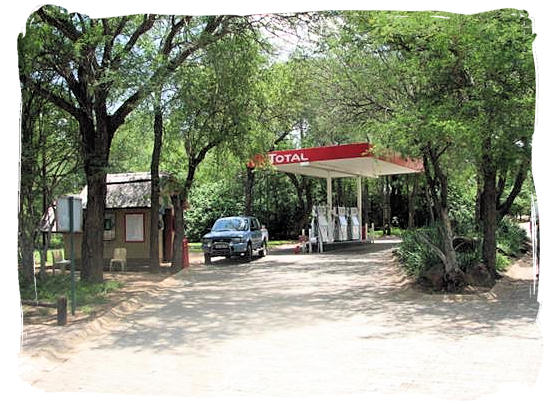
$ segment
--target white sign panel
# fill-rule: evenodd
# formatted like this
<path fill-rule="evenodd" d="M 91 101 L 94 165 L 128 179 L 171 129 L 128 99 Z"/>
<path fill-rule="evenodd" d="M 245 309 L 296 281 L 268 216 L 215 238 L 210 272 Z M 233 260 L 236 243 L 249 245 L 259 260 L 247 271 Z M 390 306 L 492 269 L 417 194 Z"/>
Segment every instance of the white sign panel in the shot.
<path fill-rule="evenodd" d="M 69 201 L 70 197 L 66 196 L 62 196 L 57 200 L 56 209 L 56 213 L 57 231 L 62 232 L 70 232 L 70 212 Z M 82 212 L 82 200 L 77 197 L 72 197 L 73 201 L 73 232 L 82 232 L 83 217 Z"/>
<path fill-rule="evenodd" d="M 125 242 L 144 242 L 144 215 L 140 213 L 136 214 L 125 214 Z"/>

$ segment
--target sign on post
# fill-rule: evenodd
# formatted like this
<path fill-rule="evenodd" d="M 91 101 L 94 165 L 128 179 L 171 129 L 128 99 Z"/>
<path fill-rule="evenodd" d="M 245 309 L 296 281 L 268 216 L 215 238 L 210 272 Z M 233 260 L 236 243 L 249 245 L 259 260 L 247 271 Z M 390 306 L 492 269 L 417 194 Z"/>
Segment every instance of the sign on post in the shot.
<path fill-rule="evenodd" d="M 56 212 L 56 216 L 57 232 L 82 232 L 82 199 L 78 197 L 64 196 L 57 199 Z M 71 197 L 73 201 L 72 216 L 73 228 L 71 229 L 70 201 Z"/>
<path fill-rule="evenodd" d="M 57 231 L 62 232 L 68 232 L 70 235 L 70 257 L 71 279 L 71 314 L 75 315 L 76 304 L 75 265 L 74 242 L 74 232 L 82 232 L 82 198 L 71 196 L 63 196 L 58 199 L 57 204 L 56 211 Z"/>

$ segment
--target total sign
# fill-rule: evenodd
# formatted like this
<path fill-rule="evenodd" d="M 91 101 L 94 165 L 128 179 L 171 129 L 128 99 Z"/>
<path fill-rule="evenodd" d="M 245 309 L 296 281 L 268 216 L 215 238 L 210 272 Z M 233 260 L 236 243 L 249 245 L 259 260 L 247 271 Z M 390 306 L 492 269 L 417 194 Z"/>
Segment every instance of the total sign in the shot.
<path fill-rule="evenodd" d="M 309 161 L 309 157 L 308 159 L 303 152 L 283 151 L 285 152 L 273 152 L 269 154 L 270 162 L 275 165 L 279 164 L 283 164 L 296 163 L 305 162 Z"/>
<path fill-rule="evenodd" d="M 268 153 L 271 164 L 275 165 L 294 164 L 332 160 L 367 157 L 371 157 L 372 144 L 364 143 L 352 143 L 354 144 L 323 146 L 293 150 L 285 150 L 273 151 Z M 258 162 L 262 159 L 256 159 Z"/>

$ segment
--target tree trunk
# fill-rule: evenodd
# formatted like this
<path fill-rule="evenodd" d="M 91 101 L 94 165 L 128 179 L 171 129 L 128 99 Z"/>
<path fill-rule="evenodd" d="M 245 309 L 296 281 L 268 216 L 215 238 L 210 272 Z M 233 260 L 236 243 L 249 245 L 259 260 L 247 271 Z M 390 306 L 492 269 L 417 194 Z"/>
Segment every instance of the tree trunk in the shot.
<path fill-rule="evenodd" d="M 174 211 L 174 232 L 173 251 L 171 267 L 171 272 L 176 272 L 182 270 L 182 243 L 185 236 L 184 223 L 184 215 L 185 197 L 183 193 L 176 193 L 171 196 L 171 200 Z"/>
<path fill-rule="evenodd" d="M 296 174 L 290 173 L 285 173 L 296 189 L 298 203 L 297 212 L 297 218 L 294 229 L 297 234 L 301 234 L 301 230 L 306 228 L 309 215 L 313 207 L 313 197 L 311 193 L 311 185 L 307 177 L 302 176 L 298 177 Z"/>
<path fill-rule="evenodd" d="M 245 216 L 252 216 L 253 196 L 253 189 L 255 177 L 255 172 L 253 166 L 247 164 L 246 169 L 245 192 Z"/>
<path fill-rule="evenodd" d="M 81 253 L 82 258 L 81 279 L 91 283 L 103 283 L 104 255 L 104 244 L 103 239 L 105 210 L 107 187 L 107 172 L 111 143 L 117 126 L 113 124 L 107 113 L 107 109 L 104 94 L 98 94 L 93 107 L 95 118 L 95 122 L 88 116 L 81 118 L 79 124 L 80 135 L 84 145 L 84 169 L 88 188 L 86 210 L 84 216 L 84 228 Z"/>
<path fill-rule="evenodd" d="M 509 194 L 504 202 L 500 203 L 499 197 L 497 199 L 497 223 L 501 221 L 504 216 L 508 213 L 515 199 L 519 194 L 527 175 L 531 161 L 531 154 L 529 153 L 524 159 L 521 163 L 515 178 L 513 187 Z"/>
<path fill-rule="evenodd" d="M 26 230 L 26 227 L 22 220 L 19 220 L 19 247 L 21 262 L 21 272 L 25 283 L 28 284 L 32 283 L 34 278 L 34 246 L 33 235 L 28 233 Z"/>
<path fill-rule="evenodd" d="M 301 230 L 305 229 L 307 234 L 308 223 L 310 218 L 310 215 L 313 209 L 313 205 L 314 205 L 310 179 L 306 176 L 302 176 L 302 181 L 301 186 L 302 190 L 300 198 L 300 206 L 301 212 L 299 216 L 298 225 L 298 231 L 301 235 Z"/>
<path fill-rule="evenodd" d="M 497 171 L 494 162 L 490 153 L 484 153 L 482 170 L 483 176 L 482 209 L 483 207 L 482 223 L 483 231 L 482 252 L 483 262 L 490 273 L 497 278 L 496 267 L 496 229 L 497 225 L 496 188 L 496 177 Z M 484 143 L 484 150 L 488 151 L 491 150 L 491 141 L 489 137 Z"/>
<path fill-rule="evenodd" d="M 429 225 L 432 226 L 435 224 L 435 217 L 433 207 L 433 202 L 431 196 L 431 194 L 427 182 L 424 189 L 425 191 L 426 202 L 427 206 L 429 215 Z"/>
<path fill-rule="evenodd" d="M 305 189 L 306 205 L 304 215 L 304 227 L 305 229 L 308 225 L 309 219 L 310 219 L 310 215 L 313 209 L 314 203 L 313 198 L 312 187 L 312 183 L 310 179 L 306 177 L 304 177 L 304 181 L 306 181 L 305 185 Z"/>
<path fill-rule="evenodd" d="M 453 291 L 460 290 L 464 284 L 464 274 L 459 268 L 455 250 L 453 246 L 453 233 L 450 219 L 448 213 L 448 180 L 446 175 L 441 168 L 439 158 L 442 152 L 437 153 L 429 146 L 424 152 L 424 163 L 425 175 L 428 187 L 440 225 L 440 231 L 442 246 L 442 250 L 438 253 L 444 265 L 445 271 L 445 280 L 447 291 Z M 434 247 L 432 243 L 429 244 Z"/>
<path fill-rule="evenodd" d="M 88 190 L 87 195 L 87 203 L 84 218 L 84 228 L 82 244 L 82 258 L 81 279 L 88 282 L 95 283 L 99 283 L 103 281 L 103 270 L 104 262 L 103 253 L 104 249 L 103 242 L 104 218 L 106 195 L 106 173 L 101 168 L 93 167 L 87 167 L 86 173 Z"/>
<path fill-rule="evenodd" d="M 344 206 L 342 200 L 343 198 L 342 193 L 343 195 L 342 184 L 342 178 L 336 178 L 335 182 L 336 182 L 336 207 L 343 206 Z"/>
<path fill-rule="evenodd" d="M 391 217 L 390 190 L 391 190 L 389 181 L 390 177 L 386 175 L 383 179 L 382 193 L 383 207 L 383 234 L 387 235 L 391 235 Z"/>
<path fill-rule="evenodd" d="M 199 158 L 191 158 L 189 162 L 188 171 L 185 183 L 181 191 L 176 193 L 171 196 L 172 204 L 174 207 L 174 232 L 173 253 L 171 267 L 171 271 L 176 272 L 182 269 L 182 243 L 185 237 L 185 224 L 184 217 L 188 196 L 191 189 L 197 167 L 204 158 L 209 148 L 204 148 L 199 154 Z"/>
<path fill-rule="evenodd" d="M 42 206 L 42 215 L 47 214 L 48 204 L 47 187 L 46 180 L 47 182 L 46 159 L 44 150 L 42 150 L 42 160 L 40 170 L 41 170 Z M 46 234 L 45 232 L 42 232 L 42 247 L 40 255 L 40 268 L 39 275 L 41 279 L 44 279 L 46 275 L 46 269 L 47 253 L 49 241 L 47 239 L 50 234 Z M 40 113 L 40 119 L 38 119 L 38 123 L 39 143 L 43 148 L 46 143 L 46 138 L 42 120 L 42 116 Z"/>
<path fill-rule="evenodd" d="M 482 226 L 481 225 L 483 209 L 483 182 L 482 177 L 483 179 L 483 174 L 478 171 L 476 184 L 477 186 L 476 199 L 475 212 L 474 225 L 477 231 L 480 231 Z"/>
<path fill-rule="evenodd" d="M 446 258 L 445 263 L 445 269 L 446 273 L 454 277 L 454 273 L 459 272 L 458 265 L 455 251 L 453 245 L 453 233 L 450 220 L 448 214 L 447 208 L 443 206 L 440 210 L 440 217 L 442 230 L 443 251 Z"/>
<path fill-rule="evenodd" d="M 412 229 L 415 227 L 415 223 L 414 219 L 415 215 L 415 206 L 416 196 L 418 185 L 418 176 L 414 175 L 413 183 L 413 187 L 411 192 L 408 192 L 408 223 L 407 227 L 408 229 Z M 408 176 L 407 179 L 409 178 Z"/>
<path fill-rule="evenodd" d="M 42 231 L 42 247 L 40 255 L 40 278 L 44 278 L 46 273 L 45 270 L 47 258 L 47 255 L 50 243 L 51 237 L 51 228 L 46 232 Z"/>
<path fill-rule="evenodd" d="M 163 119 L 160 101 L 160 95 L 155 99 L 154 112 L 154 145 L 151 162 L 151 203 L 150 226 L 150 250 L 149 261 L 150 272 L 156 273 L 160 271 L 159 252 L 159 222 L 160 200 L 160 188 L 159 165 L 162 146 L 163 124 Z"/>

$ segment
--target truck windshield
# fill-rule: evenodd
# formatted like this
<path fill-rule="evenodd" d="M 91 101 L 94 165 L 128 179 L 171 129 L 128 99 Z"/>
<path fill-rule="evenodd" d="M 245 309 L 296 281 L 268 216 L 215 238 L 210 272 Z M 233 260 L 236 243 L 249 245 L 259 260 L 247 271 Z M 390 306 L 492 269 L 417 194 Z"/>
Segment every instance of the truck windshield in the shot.
<path fill-rule="evenodd" d="M 241 231 L 246 230 L 247 225 L 247 221 L 241 218 L 225 218 L 223 219 L 218 219 L 213 226 L 212 231 Z"/>

